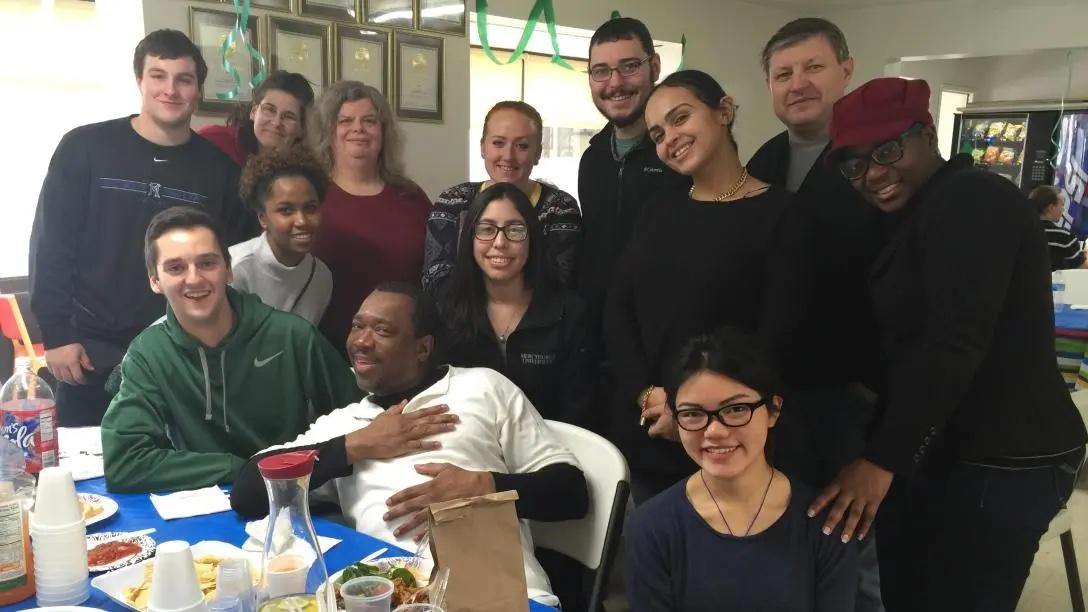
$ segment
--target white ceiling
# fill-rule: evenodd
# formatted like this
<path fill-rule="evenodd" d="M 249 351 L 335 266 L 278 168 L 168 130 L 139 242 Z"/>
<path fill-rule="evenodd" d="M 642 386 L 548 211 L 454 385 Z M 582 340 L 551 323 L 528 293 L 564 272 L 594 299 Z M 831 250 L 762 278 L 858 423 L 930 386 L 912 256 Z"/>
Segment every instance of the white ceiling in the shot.
<path fill-rule="evenodd" d="M 1022 0 L 740 0 L 752 4 L 795 10 L 818 12 L 822 10 L 842 10 L 857 9 L 881 5 L 955 4 L 964 5 L 975 4 L 984 9 L 996 5 L 1022 4 Z M 1076 4 L 1085 0 L 1032 0 L 1037 3 L 1055 5 Z"/>

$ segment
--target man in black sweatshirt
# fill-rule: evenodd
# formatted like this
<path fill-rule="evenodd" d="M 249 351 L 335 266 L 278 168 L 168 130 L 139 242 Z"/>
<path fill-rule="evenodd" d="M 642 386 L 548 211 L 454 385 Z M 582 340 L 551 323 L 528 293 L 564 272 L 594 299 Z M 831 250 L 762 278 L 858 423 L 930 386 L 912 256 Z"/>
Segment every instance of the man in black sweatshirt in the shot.
<path fill-rule="evenodd" d="M 166 313 L 164 299 L 151 291 L 143 265 L 143 235 L 152 216 L 169 206 L 188 205 L 202 208 L 219 222 L 230 245 L 244 237 L 255 225 L 237 197 L 238 173 L 236 165 L 212 144 L 191 132 L 190 121 L 200 100 L 207 67 L 198 48 L 181 32 L 161 29 L 146 36 L 135 49 L 134 70 L 142 101 L 140 114 L 79 127 L 64 135 L 52 158 L 40 194 L 30 242 L 29 273 L 31 308 L 42 330 L 48 367 L 58 380 L 57 404 L 61 426 L 98 425 L 110 400 L 103 386 L 112 369 L 119 363 L 130 341 L 146 326 Z"/>
<path fill-rule="evenodd" d="M 232 507 L 246 518 L 267 515 L 267 499 L 257 463 L 261 458 L 290 449 L 316 449 L 320 456 L 309 484 L 312 490 L 332 479 L 342 511 L 357 530 L 411 550 L 425 528 L 427 504 L 509 490 L 518 491 L 516 509 L 520 519 L 556 521 L 582 518 L 589 508 L 586 480 L 574 456 L 551 431 L 521 390 L 499 373 L 486 368 L 458 368 L 434 363 L 436 312 L 420 289 L 404 283 L 385 283 L 374 290 L 363 303 L 353 320 L 347 348 L 359 386 L 372 395 L 320 418 L 296 441 L 257 454 L 239 471 L 231 496 Z M 554 592 L 564 599 L 565 607 L 570 609 L 581 585 L 550 584 L 534 554 L 527 522 L 523 520 L 521 529 L 529 596 L 555 606 Z"/>
<path fill-rule="evenodd" d="M 863 457 L 845 467 L 812 505 L 811 514 L 830 506 L 824 533 L 844 519 L 843 538 L 864 537 L 880 510 L 878 547 L 884 605 L 889 612 L 984 610 L 1006 612 L 1014 611 L 1041 537 L 1069 494 L 1084 456 L 1088 433 L 1059 373 L 1054 356 L 1054 324 L 1048 251 L 1035 210 L 1014 184 L 997 175 L 973 168 L 971 156 L 959 155 L 946 162 L 938 153 L 936 132 L 928 108 L 930 89 L 924 80 L 876 78 L 840 100 L 834 107 L 829 158 L 864 199 L 885 215 L 894 232 L 872 269 L 872 296 L 882 342 L 880 360 L 886 383 L 880 391 L 880 418 Z"/>
<path fill-rule="evenodd" d="M 609 123 L 593 138 L 579 161 L 578 194 L 583 220 L 583 244 L 576 274 L 578 291 L 587 303 L 591 335 L 598 343 L 599 354 L 607 361 L 601 338 L 603 309 L 607 295 L 612 286 L 618 261 L 626 248 L 636 222 L 644 206 L 655 192 L 665 189 L 687 189 L 692 182 L 666 166 L 657 156 L 654 145 L 648 136 L 644 116 L 645 104 L 660 74 L 660 60 L 647 27 L 638 19 L 619 17 L 610 20 L 598 28 L 591 38 L 589 54 L 589 87 L 594 104 Z M 604 428 L 611 418 L 638 418 L 638 398 L 631 398 L 629 415 L 598 415 L 594 428 Z M 597 393 L 601 407 L 613 405 L 611 385 L 605 375 L 599 382 Z M 600 372 L 608 375 L 606 364 Z"/>

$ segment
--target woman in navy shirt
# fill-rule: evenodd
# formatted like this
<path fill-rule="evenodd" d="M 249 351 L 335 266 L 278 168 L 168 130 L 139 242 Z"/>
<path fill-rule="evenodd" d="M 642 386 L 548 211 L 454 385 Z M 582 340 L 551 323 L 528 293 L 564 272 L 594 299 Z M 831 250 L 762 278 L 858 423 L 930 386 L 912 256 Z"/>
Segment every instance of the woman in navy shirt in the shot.
<path fill-rule="evenodd" d="M 682 350 L 675 376 L 666 388 L 668 404 L 679 427 L 682 446 L 700 470 L 640 506 L 630 522 L 626 547 L 626 590 L 632 611 L 840 612 L 853 610 L 857 583 L 856 547 L 842 543 L 841 534 L 823 535 L 820 520 L 807 518 L 806 509 L 815 492 L 773 468 L 766 456 L 768 437 L 782 410 L 779 379 L 747 334 L 725 327 L 714 334 L 696 337 Z"/>

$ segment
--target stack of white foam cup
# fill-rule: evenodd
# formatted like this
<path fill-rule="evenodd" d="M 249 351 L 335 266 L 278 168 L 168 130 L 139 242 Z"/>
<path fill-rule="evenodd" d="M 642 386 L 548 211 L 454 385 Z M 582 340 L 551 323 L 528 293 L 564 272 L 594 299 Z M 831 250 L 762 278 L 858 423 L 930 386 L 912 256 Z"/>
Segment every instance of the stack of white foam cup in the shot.
<path fill-rule="evenodd" d="M 169 541 L 161 544 L 156 548 L 147 612 L 207 612 L 207 606 L 196 575 L 193 555 L 188 543 L 181 541 Z"/>
<path fill-rule="evenodd" d="M 61 467 L 47 467 L 40 472 L 37 486 L 34 511 L 29 522 L 34 564 L 37 602 L 39 606 L 75 606 L 87 600 L 89 595 L 86 531 L 85 523 L 71 473 Z"/>

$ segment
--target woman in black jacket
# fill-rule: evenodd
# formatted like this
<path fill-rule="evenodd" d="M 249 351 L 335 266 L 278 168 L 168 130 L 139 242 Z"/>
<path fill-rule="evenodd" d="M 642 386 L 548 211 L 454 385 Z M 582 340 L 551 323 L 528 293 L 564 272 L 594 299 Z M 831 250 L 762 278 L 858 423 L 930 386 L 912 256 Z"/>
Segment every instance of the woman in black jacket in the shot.
<path fill-rule="evenodd" d="M 574 293 L 559 286 L 549 259 L 542 225 L 527 196 L 512 183 L 498 183 L 482 191 L 471 204 L 461 227 L 455 266 L 439 301 L 445 325 L 443 341 L 447 361 L 453 366 L 494 368 L 520 387 L 543 417 L 583 426 L 592 425 L 590 409 L 596 360 L 590 353 L 585 305 Z"/>

